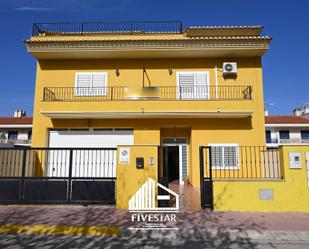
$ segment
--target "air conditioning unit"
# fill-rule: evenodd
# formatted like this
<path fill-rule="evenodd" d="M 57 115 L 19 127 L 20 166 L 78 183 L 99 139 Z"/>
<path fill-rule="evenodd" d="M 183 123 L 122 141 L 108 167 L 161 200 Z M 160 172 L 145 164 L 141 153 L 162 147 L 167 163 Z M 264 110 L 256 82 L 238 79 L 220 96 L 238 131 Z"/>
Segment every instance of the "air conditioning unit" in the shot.
<path fill-rule="evenodd" d="M 228 75 L 231 74 L 229 75 L 237 74 L 237 63 L 235 62 L 224 62 L 222 68 L 222 70 L 224 75 Z"/>

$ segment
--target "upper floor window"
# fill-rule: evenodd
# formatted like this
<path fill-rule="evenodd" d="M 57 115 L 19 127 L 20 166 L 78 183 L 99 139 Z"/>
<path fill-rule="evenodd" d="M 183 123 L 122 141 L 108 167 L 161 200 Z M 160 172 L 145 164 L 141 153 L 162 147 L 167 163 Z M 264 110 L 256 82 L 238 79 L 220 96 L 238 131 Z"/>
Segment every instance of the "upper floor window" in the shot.
<path fill-rule="evenodd" d="M 302 130 L 301 133 L 301 139 L 308 139 L 309 141 L 309 130 Z"/>
<path fill-rule="evenodd" d="M 280 139 L 289 139 L 290 138 L 289 131 L 290 130 L 281 130 L 280 129 L 279 134 Z"/>
<path fill-rule="evenodd" d="M 0 140 L 5 140 L 6 138 L 6 134 L 4 132 L 0 132 Z"/>
<path fill-rule="evenodd" d="M 8 139 L 16 140 L 18 135 L 18 132 L 16 131 L 9 131 L 8 134 Z"/>
<path fill-rule="evenodd" d="M 270 130 L 266 130 L 266 143 L 271 143 L 272 142 L 271 137 L 271 131 Z"/>
<path fill-rule="evenodd" d="M 210 95 L 209 90 L 209 73 L 207 72 L 177 72 L 177 98 L 180 99 L 209 99 Z"/>
<path fill-rule="evenodd" d="M 107 95 L 107 73 L 105 72 L 97 72 L 93 73 L 89 72 L 82 72 L 80 73 L 76 73 L 75 80 L 75 95 L 78 96 L 103 96 Z"/>

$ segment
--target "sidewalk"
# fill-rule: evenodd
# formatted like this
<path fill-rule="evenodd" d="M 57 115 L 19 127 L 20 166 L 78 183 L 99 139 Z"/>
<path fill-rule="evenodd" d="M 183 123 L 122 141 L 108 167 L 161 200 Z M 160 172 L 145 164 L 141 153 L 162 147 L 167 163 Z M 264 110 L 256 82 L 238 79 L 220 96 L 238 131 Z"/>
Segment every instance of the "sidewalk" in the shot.
<path fill-rule="evenodd" d="M 156 241 L 155 244 L 159 241 L 169 247 L 185 245 L 190 240 L 192 243 L 204 241 L 236 245 L 243 243 L 256 243 L 256 241 L 269 241 L 281 243 L 285 241 L 303 243 L 308 246 L 309 244 L 309 214 L 303 213 L 260 213 L 238 212 L 213 212 L 207 211 L 183 212 L 177 213 L 177 226 L 180 230 L 172 231 L 135 231 L 129 230 L 130 224 L 130 214 L 125 210 L 118 210 L 111 206 L 63 206 L 41 205 L 17 206 L 14 205 L 10 206 L 0 206 L 0 234 L 21 234 L 25 240 L 33 238 L 29 235 L 33 234 L 42 236 L 47 235 L 52 236 L 56 235 L 73 236 L 100 236 L 100 240 L 109 241 L 118 241 L 114 243 L 139 243 L 139 241 Z M 0 240 L 9 238 L 1 235 Z M 114 229 L 112 233 L 108 228 Z M 79 241 L 83 237 L 78 237 Z"/>
<path fill-rule="evenodd" d="M 22 224 L 26 225 L 39 224 L 66 226 L 118 226 L 125 229 L 131 225 L 129 212 L 126 210 L 119 210 L 112 206 L 102 206 L 46 205 L 10 205 L 6 206 L 2 205 L 0 208 L 0 224 Z M 213 212 L 206 210 L 181 212 L 177 213 L 177 224 L 179 228 L 186 229 L 232 229 L 259 230 L 309 231 L 309 213 L 285 213 L 241 212 Z"/>

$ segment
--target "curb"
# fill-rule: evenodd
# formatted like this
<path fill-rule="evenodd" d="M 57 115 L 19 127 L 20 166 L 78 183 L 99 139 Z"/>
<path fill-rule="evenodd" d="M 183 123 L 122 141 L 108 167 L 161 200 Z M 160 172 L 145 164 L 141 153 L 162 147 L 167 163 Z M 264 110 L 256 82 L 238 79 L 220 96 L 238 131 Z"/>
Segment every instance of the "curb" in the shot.
<path fill-rule="evenodd" d="M 121 234 L 121 228 L 114 226 L 65 226 L 49 225 L 39 224 L 33 225 L 11 224 L 0 225 L 0 234 L 6 233 L 8 234 L 12 233 L 17 234 L 33 234 L 40 235 L 38 234 L 51 235 L 68 235 L 99 236 L 117 236 Z"/>

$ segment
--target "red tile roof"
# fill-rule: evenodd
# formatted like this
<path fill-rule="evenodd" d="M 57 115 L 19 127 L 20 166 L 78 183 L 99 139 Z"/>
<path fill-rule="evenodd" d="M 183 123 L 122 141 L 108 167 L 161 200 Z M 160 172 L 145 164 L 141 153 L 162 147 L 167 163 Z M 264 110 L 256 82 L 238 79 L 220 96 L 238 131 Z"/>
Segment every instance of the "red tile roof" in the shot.
<path fill-rule="evenodd" d="M 12 125 L 21 124 L 32 124 L 33 118 L 31 117 L 0 117 L 0 124 L 3 125 L 7 125 L 14 124 Z"/>
<path fill-rule="evenodd" d="M 309 118 L 307 118 L 296 116 L 265 116 L 265 123 L 268 124 L 309 124 Z"/>

